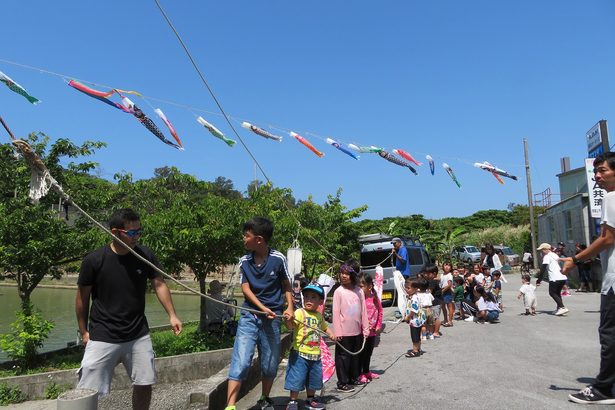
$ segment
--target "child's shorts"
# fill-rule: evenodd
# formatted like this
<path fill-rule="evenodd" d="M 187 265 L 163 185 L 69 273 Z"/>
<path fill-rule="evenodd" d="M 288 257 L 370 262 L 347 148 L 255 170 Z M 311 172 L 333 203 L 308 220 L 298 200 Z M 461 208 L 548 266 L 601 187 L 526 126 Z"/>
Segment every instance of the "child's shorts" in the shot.
<path fill-rule="evenodd" d="M 410 326 L 411 339 L 413 343 L 420 343 L 421 341 L 421 329 L 420 327 L 416 327 Z"/>
<path fill-rule="evenodd" d="M 441 305 L 435 305 L 431 307 L 433 314 L 433 319 L 434 321 L 439 319 L 441 312 Z"/>
<path fill-rule="evenodd" d="M 434 324 L 434 316 L 433 312 L 432 307 L 426 307 L 422 308 L 424 309 L 426 316 L 425 325 L 429 325 L 430 326 Z"/>
<path fill-rule="evenodd" d="M 524 303 L 524 305 L 525 309 L 536 308 L 537 303 L 536 301 L 536 297 L 532 298 L 525 296 L 523 297 Z"/>
<path fill-rule="evenodd" d="M 310 390 L 318 390 L 322 389 L 322 364 L 321 360 L 309 360 L 300 356 L 296 350 L 291 350 L 288 363 L 284 388 L 290 391 L 300 392 L 307 388 Z"/>

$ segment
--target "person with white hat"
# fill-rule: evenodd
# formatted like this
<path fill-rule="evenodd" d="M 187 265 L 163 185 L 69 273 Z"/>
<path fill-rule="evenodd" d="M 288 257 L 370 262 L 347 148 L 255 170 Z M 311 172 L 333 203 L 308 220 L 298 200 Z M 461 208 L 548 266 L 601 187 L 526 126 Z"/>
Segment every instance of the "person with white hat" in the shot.
<path fill-rule="evenodd" d="M 569 310 L 564 305 L 561 296 L 561 292 L 564 285 L 566 284 L 567 278 L 562 272 L 559 263 L 559 257 L 556 253 L 551 251 L 551 245 L 547 243 L 543 243 L 536 249 L 543 252 L 543 258 L 541 267 L 536 284 L 536 286 L 539 286 L 545 274 L 548 273 L 549 289 L 549 294 L 556 303 L 557 305 L 556 316 L 561 316 L 566 314 Z"/>

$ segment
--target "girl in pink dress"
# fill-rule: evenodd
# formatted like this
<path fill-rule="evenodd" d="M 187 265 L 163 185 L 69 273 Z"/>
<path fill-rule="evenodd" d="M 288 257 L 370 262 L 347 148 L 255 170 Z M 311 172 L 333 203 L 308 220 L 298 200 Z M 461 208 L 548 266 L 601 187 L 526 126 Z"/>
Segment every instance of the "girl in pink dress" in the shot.
<path fill-rule="evenodd" d="M 372 277 L 368 275 L 363 275 L 360 279 L 360 285 L 364 293 L 370 333 L 366 341 L 364 349 L 359 356 L 359 369 L 360 373 L 359 382 L 366 383 L 374 379 L 378 379 L 379 375 L 370 371 L 370 363 L 377 335 L 381 333 L 382 325 L 383 309 L 380 301 L 375 291 Z"/>
<path fill-rule="evenodd" d="M 358 274 L 360 267 L 357 261 L 349 260 L 340 267 L 339 281 L 341 286 L 336 289 L 333 296 L 333 323 L 334 333 L 338 339 L 335 352 L 335 363 L 337 378 L 337 391 L 341 393 L 348 393 L 354 391 L 354 385 L 365 384 L 360 382 L 359 363 L 358 355 L 349 354 L 349 352 L 359 352 L 363 344 L 363 339 L 368 337 L 370 333 L 365 302 L 365 296 L 358 283 Z"/>

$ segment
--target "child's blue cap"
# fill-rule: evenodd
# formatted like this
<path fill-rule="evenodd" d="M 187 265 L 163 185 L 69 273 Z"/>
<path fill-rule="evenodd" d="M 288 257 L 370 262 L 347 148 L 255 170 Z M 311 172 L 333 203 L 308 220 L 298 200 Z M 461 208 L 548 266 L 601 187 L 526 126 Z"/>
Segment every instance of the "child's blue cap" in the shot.
<path fill-rule="evenodd" d="M 316 283 L 311 283 L 302 289 L 302 293 L 303 293 L 309 290 L 312 291 L 316 292 L 320 297 L 324 299 L 325 294 L 322 286 Z"/>

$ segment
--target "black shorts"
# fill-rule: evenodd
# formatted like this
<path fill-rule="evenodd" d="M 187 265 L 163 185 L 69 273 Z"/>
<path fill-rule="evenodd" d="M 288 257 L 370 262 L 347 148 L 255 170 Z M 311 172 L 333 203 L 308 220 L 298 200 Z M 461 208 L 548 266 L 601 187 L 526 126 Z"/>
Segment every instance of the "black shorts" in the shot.
<path fill-rule="evenodd" d="M 411 339 L 413 343 L 419 343 L 421 340 L 421 329 L 420 327 L 416 327 L 410 326 Z"/>

